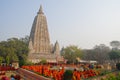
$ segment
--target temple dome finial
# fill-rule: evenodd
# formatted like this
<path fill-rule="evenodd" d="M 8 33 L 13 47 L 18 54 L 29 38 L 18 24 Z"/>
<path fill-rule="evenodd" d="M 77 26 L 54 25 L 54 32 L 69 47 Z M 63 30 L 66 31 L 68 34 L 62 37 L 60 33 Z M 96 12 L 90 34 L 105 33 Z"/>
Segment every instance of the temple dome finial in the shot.
<path fill-rule="evenodd" d="M 42 5 L 40 5 L 40 10 L 39 8 L 38 14 L 45 14 L 43 12 Z"/>

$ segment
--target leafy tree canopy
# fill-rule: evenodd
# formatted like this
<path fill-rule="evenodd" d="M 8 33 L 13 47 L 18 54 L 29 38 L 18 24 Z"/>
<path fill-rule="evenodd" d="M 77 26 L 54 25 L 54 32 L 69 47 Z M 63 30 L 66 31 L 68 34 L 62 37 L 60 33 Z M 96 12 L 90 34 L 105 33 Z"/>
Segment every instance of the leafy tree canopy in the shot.
<path fill-rule="evenodd" d="M 81 48 L 80 50 L 77 46 L 71 45 L 73 46 L 69 46 L 61 50 L 63 51 L 61 52 L 63 57 L 69 61 L 67 62 L 74 63 L 75 63 L 77 57 L 78 58 L 82 58 L 82 53 Z"/>
<path fill-rule="evenodd" d="M 1 41 L 0 44 L 0 56 L 4 58 L 5 60 L 4 61 L 8 64 L 13 61 L 18 61 L 25 60 L 22 62 L 25 62 L 27 56 L 28 50 L 28 45 L 29 37 L 27 36 L 24 38 L 19 38 L 21 39 L 15 38 L 11 38 L 6 41 Z"/>
<path fill-rule="evenodd" d="M 120 50 L 112 50 L 109 54 L 110 59 L 115 61 L 119 61 L 120 57 Z"/>

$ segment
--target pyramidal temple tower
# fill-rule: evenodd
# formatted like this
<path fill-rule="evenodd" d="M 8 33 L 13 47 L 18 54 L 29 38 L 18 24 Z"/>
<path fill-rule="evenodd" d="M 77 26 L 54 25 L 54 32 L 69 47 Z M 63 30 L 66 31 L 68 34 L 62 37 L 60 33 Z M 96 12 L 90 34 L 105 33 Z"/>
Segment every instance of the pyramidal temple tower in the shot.
<path fill-rule="evenodd" d="M 51 46 L 50 41 L 50 39 L 47 25 L 47 21 L 46 17 L 43 12 L 42 7 L 41 5 L 40 8 L 37 14 L 34 19 L 30 35 L 29 42 L 29 50 L 28 59 L 30 62 L 37 63 L 41 61 L 43 59 L 47 60 L 47 62 L 58 62 L 58 60 L 62 60 L 57 58 L 61 58 L 60 53 L 59 45 L 57 41 L 56 40 L 55 46 Z"/>

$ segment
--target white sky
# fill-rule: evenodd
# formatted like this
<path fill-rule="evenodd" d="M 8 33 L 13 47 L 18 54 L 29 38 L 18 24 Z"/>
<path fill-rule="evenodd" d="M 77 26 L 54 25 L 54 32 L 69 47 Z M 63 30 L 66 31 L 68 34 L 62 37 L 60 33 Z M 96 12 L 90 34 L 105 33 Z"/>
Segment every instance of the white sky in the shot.
<path fill-rule="evenodd" d="M 25 37 L 25 35 L 29 35 L 31 30 L 32 24 L 35 16 L 36 16 L 40 6 L 41 3 L 43 7 L 43 10 L 47 18 L 48 25 L 51 43 L 55 43 L 56 39 L 59 43 L 61 48 L 63 46 L 76 45 L 83 49 L 88 48 L 86 49 L 93 48 L 95 45 L 100 44 L 104 44 L 109 46 L 109 42 L 116 40 L 120 41 L 120 0 L 58 0 L 60 1 L 56 0 L 0 0 L 0 41 L 5 40 L 9 38 L 16 37 L 20 38 L 21 37 Z"/>

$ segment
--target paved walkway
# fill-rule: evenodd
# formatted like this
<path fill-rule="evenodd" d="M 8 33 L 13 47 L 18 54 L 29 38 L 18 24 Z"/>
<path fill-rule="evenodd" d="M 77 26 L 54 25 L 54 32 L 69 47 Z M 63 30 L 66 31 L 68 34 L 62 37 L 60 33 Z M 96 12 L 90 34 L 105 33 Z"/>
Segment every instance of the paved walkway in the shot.
<path fill-rule="evenodd" d="M 49 78 L 47 78 L 45 77 L 37 74 L 33 72 L 20 68 L 17 70 L 17 74 L 18 73 L 26 80 L 53 80 Z"/>
<path fill-rule="evenodd" d="M 6 76 L 7 78 L 8 76 L 8 80 L 10 80 L 12 74 L 13 75 L 15 76 L 17 74 L 21 76 L 21 79 L 19 80 L 53 80 L 49 78 L 47 78 L 45 77 L 37 74 L 33 72 L 20 68 L 16 71 L 7 71 L 6 70 L 5 75 L 0 75 L 0 80 L 1 80 L 1 78 Z"/>

